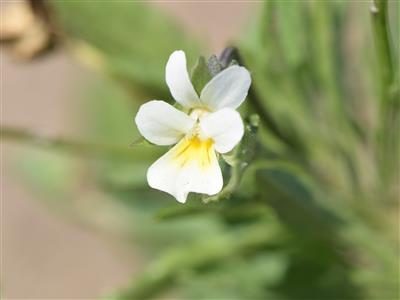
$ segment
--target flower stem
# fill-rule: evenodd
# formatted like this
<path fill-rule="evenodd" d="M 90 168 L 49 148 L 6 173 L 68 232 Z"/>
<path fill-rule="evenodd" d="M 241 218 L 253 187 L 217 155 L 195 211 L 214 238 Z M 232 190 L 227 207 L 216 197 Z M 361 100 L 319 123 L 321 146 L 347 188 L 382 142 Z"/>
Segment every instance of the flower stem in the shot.
<path fill-rule="evenodd" d="M 395 72 L 393 54 L 390 42 L 389 24 L 388 17 L 388 0 L 374 0 L 371 8 L 373 32 L 374 36 L 378 66 L 380 90 L 379 120 L 378 137 L 378 156 L 383 177 L 387 181 L 393 175 L 393 171 L 398 167 L 396 164 L 396 156 L 398 156 L 399 145 L 398 140 L 399 116 L 399 86 L 395 79 Z"/>
<path fill-rule="evenodd" d="M 130 159 L 128 158 L 133 158 L 133 154 L 128 147 L 122 147 L 98 143 L 86 142 L 75 140 L 58 137 L 49 137 L 28 131 L 29 130 L 6 127 L 1 127 L 1 140 L 7 139 L 30 144 L 36 146 L 43 148 L 71 152 L 75 154 L 92 157 L 92 156 L 96 155 L 104 157 Z"/>

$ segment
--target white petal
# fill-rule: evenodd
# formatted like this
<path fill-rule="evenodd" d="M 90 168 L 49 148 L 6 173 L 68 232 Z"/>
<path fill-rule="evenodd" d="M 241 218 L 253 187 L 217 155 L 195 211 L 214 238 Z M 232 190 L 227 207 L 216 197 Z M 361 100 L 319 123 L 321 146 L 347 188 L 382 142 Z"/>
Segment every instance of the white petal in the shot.
<path fill-rule="evenodd" d="M 233 149 L 234 146 L 239 143 L 244 133 L 244 126 L 241 118 L 239 113 L 232 109 L 226 108 L 210 114 L 206 116 L 200 120 L 200 127 L 203 135 L 210 138 L 214 140 L 214 144 L 216 151 L 220 153 L 224 153 L 228 152 Z"/>
<path fill-rule="evenodd" d="M 182 51 L 174 51 L 170 56 L 166 66 L 166 81 L 171 93 L 175 100 L 185 107 L 190 108 L 200 106 L 200 101 L 198 96 L 192 84 L 187 70 L 186 59 L 185 53 Z"/>
<path fill-rule="evenodd" d="M 147 176 L 148 183 L 151 187 L 168 193 L 174 196 L 179 202 L 184 203 L 189 192 L 193 192 L 211 195 L 217 194 L 222 188 L 223 184 L 223 180 L 221 171 L 211 140 L 202 142 L 196 138 L 191 140 L 185 138 L 160 158 L 148 169 Z"/>
<path fill-rule="evenodd" d="M 171 145 L 176 143 L 188 132 L 193 128 L 195 121 L 184 113 L 178 110 L 166 102 L 157 100 L 153 100 L 144 104 L 140 107 L 135 119 L 135 121 L 140 133 L 149 141 L 158 145 Z"/>
<path fill-rule="evenodd" d="M 251 83 L 251 78 L 249 73 L 246 68 L 238 66 L 231 66 L 218 74 L 206 85 L 202 91 L 200 96 L 201 102 L 208 106 L 211 110 L 215 111 L 226 107 L 234 109 L 240 106 L 246 97 Z"/>

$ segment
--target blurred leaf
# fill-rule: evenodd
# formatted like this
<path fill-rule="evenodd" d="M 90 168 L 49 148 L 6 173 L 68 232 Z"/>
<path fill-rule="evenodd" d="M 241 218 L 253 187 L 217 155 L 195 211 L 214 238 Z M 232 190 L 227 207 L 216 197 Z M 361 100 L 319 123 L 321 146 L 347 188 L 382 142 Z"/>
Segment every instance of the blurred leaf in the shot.
<path fill-rule="evenodd" d="M 284 280 L 277 285 L 275 290 L 285 295 L 288 300 L 294 297 L 300 299 L 308 299 L 313 296 L 322 299 L 359 298 L 359 290 L 350 279 L 352 269 L 345 255 L 347 247 L 339 236 L 340 219 L 314 201 L 311 191 L 296 175 L 288 170 L 272 168 L 258 171 L 257 178 L 261 188 L 259 192 L 262 196 L 275 210 L 282 222 L 286 224 L 293 234 L 293 251 L 290 257 L 289 267 Z"/>
<path fill-rule="evenodd" d="M 45 194 L 47 200 L 58 202 L 52 204 L 59 205 L 65 205 L 61 202 L 66 201 L 65 197 L 71 192 L 72 183 L 79 169 L 79 165 L 76 159 L 65 154 L 55 153 L 51 151 L 47 151 L 40 149 L 33 149 L 28 147 L 17 152 L 13 163 L 25 181 L 31 185 L 35 190 Z"/>
<path fill-rule="evenodd" d="M 163 291 L 172 287 L 179 283 L 179 279 L 187 272 L 201 273 L 216 268 L 221 264 L 232 259 L 244 257 L 256 253 L 264 249 L 272 248 L 273 244 L 269 242 L 276 233 L 276 228 L 269 228 L 267 231 L 264 227 L 254 226 L 243 232 L 234 234 L 222 234 L 210 236 L 205 240 L 202 239 L 197 242 L 179 248 L 176 247 L 167 252 L 157 260 L 153 262 L 146 272 L 142 274 L 140 278 L 136 280 L 134 285 L 109 297 L 109 299 L 148 299 L 157 295 Z"/>
<path fill-rule="evenodd" d="M 278 294 L 272 291 L 271 287 L 282 279 L 287 267 L 287 258 L 285 254 L 270 251 L 256 256 L 237 259 L 223 263 L 219 268 L 212 269 L 198 275 L 188 272 L 179 278 L 179 282 L 184 299 L 235 299 L 239 300 L 248 299 L 279 299 Z"/>
<path fill-rule="evenodd" d="M 163 220 L 168 220 L 180 218 L 185 217 L 191 217 L 194 215 L 202 214 L 207 213 L 211 213 L 216 211 L 216 207 L 208 205 L 209 206 L 202 205 L 202 203 L 198 203 L 194 204 L 189 203 L 184 206 L 175 206 L 166 208 L 161 210 L 157 212 L 156 217 L 156 218 L 165 221 Z"/>
<path fill-rule="evenodd" d="M 316 203 L 310 190 L 296 175 L 293 171 L 272 167 L 272 168 L 257 171 L 256 176 L 260 188 L 259 192 L 263 197 L 276 211 L 282 221 L 298 234 L 304 235 L 304 239 L 320 239 L 324 243 L 335 240 L 335 227 L 340 224 L 340 219 Z"/>
<path fill-rule="evenodd" d="M 50 2 L 55 12 L 56 20 L 73 40 L 82 40 L 99 51 L 103 57 L 106 70 L 116 77 L 121 78 L 131 84 L 137 85 L 158 91 L 166 95 L 166 86 L 164 82 L 164 74 L 165 64 L 169 56 L 174 50 L 183 49 L 193 58 L 197 54 L 196 47 L 192 41 L 186 38 L 178 26 L 168 17 L 146 4 L 133 1 L 108 1 L 99 0 L 95 1 L 58 1 Z"/>
<path fill-rule="evenodd" d="M 275 16 L 277 24 L 277 29 L 280 43 L 288 64 L 298 66 L 305 61 L 307 53 L 306 44 L 306 39 L 305 35 L 306 33 L 304 24 L 305 6 L 303 2 L 293 2 L 289 4 L 281 1 L 275 1 Z"/>

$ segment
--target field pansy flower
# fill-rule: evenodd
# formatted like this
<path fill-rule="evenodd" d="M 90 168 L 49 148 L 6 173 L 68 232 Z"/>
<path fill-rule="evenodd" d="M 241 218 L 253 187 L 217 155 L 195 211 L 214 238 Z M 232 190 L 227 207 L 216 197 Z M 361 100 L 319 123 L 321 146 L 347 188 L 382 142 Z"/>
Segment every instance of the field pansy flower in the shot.
<path fill-rule="evenodd" d="M 152 143 L 161 146 L 174 145 L 170 150 L 150 166 L 147 173 L 147 180 L 151 187 L 168 193 L 175 197 L 179 202 L 184 203 L 189 192 L 214 195 L 221 191 L 223 184 L 222 173 L 218 161 L 217 153 L 226 153 L 233 149 L 240 141 L 244 133 L 244 126 L 240 115 L 236 110 L 246 98 L 251 82 L 250 74 L 245 68 L 235 65 L 229 67 L 220 72 L 207 83 L 198 96 L 192 84 L 187 70 L 185 53 L 181 51 L 174 51 L 170 56 L 166 66 L 166 82 L 174 99 L 184 108 L 187 113 L 179 110 L 166 102 L 157 100 L 149 101 L 141 106 L 136 116 L 135 121 L 142 136 Z"/>

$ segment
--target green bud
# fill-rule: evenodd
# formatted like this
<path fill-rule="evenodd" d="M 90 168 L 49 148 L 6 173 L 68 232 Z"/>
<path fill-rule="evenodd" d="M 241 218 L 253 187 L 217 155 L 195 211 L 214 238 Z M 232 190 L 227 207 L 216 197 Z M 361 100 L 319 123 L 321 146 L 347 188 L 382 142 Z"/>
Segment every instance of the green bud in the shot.
<path fill-rule="evenodd" d="M 218 58 L 214 55 L 213 55 L 209 58 L 208 63 L 208 67 L 209 71 L 213 77 L 217 75 L 218 73 L 222 71 L 223 67 Z"/>

